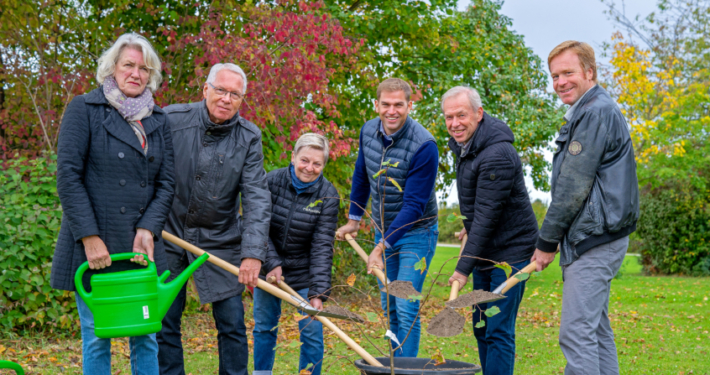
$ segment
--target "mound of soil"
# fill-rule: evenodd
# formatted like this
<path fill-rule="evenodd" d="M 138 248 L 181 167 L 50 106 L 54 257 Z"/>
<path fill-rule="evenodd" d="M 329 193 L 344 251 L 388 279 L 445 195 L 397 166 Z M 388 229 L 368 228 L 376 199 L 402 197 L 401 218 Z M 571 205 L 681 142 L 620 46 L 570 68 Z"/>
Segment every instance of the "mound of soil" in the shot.
<path fill-rule="evenodd" d="M 427 332 L 432 335 L 440 337 L 451 337 L 462 333 L 465 325 L 465 317 L 459 314 L 453 308 L 446 308 L 429 321 Z"/>
<path fill-rule="evenodd" d="M 365 322 L 364 318 L 357 314 L 341 307 L 333 305 L 326 306 L 322 311 L 334 314 L 344 315 L 348 317 L 352 320 L 361 323 Z"/>
<path fill-rule="evenodd" d="M 398 298 L 406 299 L 410 299 L 410 296 L 421 296 L 421 293 L 416 290 L 413 286 L 411 282 L 405 281 L 396 280 L 388 283 L 388 288 L 390 295 L 394 296 Z M 386 293 L 387 289 L 383 287 L 380 292 Z"/>
<path fill-rule="evenodd" d="M 455 308 L 459 308 L 468 307 L 478 304 L 495 301 L 506 297 L 502 295 L 497 294 L 482 290 L 474 290 L 474 291 L 463 295 L 451 301 L 446 302 L 447 307 Z"/>

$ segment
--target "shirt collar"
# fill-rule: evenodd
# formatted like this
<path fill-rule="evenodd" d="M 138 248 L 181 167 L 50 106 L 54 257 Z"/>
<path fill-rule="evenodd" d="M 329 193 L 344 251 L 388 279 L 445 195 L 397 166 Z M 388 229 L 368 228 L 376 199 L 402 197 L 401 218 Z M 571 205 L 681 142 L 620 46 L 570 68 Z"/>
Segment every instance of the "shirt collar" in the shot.
<path fill-rule="evenodd" d="M 576 110 L 578 105 L 587 94 L 598 85 L 596 83 L 595 85 L 585 92 L 567 111 L 564 116 L 565 120 L 570 121 Z"/>

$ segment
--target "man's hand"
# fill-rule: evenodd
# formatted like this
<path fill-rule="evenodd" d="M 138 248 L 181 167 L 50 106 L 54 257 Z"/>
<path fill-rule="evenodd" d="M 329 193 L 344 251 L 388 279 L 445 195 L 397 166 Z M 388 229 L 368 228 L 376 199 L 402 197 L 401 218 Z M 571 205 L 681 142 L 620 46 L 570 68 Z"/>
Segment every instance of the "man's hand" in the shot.
<path fill-rule="evenodd" d="M 323 310 L 323 304 L 321 299 L 316 297 L 309 300 L 311 305 L 312 306 L 318 310 L 321 311 Z"/>
<path fill-rule="evenodd" d="M 453 275 L 450 278 L 448 284 L 450 286 L 452 285 L 454 281 L 459 281 L 459 290 L 463 289 L 467 282 L 468 277 L 456 271 L 455 271 Z"/>
<path fill-rule="evenodd" d="M 465 226 L 459 233 L 458 239 L 460 240 L 458 241 L 463 241 L 464 238 L 467 234 L 467 230 L 466 232 Z"/>
<path fill-rule="evenodd" d="M 384 250 L 384 243 L 379 243 L 372 251 L 368 258 L 367 265 L 367 273 L 371 275 L 374 268 L 382 270 L 384 268 L 383 259 L 382 255 Z"/>
<path fill-rule="evenodd" d="M 154 261 L 154 246 L 153 235 L 149 230 L 141 228 L 137 228 L 136 235 L 134 239 L 133 248 L 133 252 L 138 253 L 147 254 L 149 261 Z M 137 255 L 130 260 L 133 262 L 141 264 L 145 266 L 147 265 L 147 263 L 143 256 Z"/>
<path fill-rule="evenodd" d="M 345 240 L 345 234 L 349 234 L 353 237 L 356 237 L 359 230 L 360 221 L 349 219 L 347 224 L 339 228 L 336 232 L 336 239 L 341 240 Z"/>
<path fill-rule="evenodd" d="M 536 269 L 538 273 L 539 272 L 545 269 L 549 264 L 553 262 L 556 256 L 556 252 L 554 253 L 550 253 L 539 250 L 541 249 L 536 249 L 532 258 L 531 257 L 531 262 L 536 261 L 537 265 Z"/>
<path fill-rule="evenodd" d="M 251 258 L 244 258 L 239 268 L 239 282 L 247 286 L 256 287 L 258 280 L 258 276 L 260 272 L 261 266 L 261 261 L 257 259 Z"/>
<path fill-rule="evenodd" d="M 276 285 L 281 283 L 282 273 L 282 268 L 281 266 L 277 266 L 269 272 L 268 272 L 266 276 L 267 282 L 271 277 L 275 277 L 275 281 Z"/>
<path fill-rule="evenodd" d="M 90 269 L 102 269 L 110 266 L 112 262 L 105 243 L 96 235 L 81 238 L 84 245 L 87 258 L 89 262 Z"/>

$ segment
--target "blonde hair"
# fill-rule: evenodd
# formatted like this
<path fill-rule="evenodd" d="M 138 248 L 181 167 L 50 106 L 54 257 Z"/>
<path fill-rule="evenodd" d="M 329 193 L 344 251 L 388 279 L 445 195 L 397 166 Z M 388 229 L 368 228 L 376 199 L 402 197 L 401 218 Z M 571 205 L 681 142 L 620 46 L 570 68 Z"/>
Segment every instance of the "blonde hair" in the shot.
<path fill-rule="evenodd" d="M 589 69 L 592 69 L 593 73 L 593 81 L 597 84 L 597 68 L 594 50 L 588 43 L 571 40 L 562 43 L 555 47 L 550 53 L 548 57 L 548 69 L 549 69 L 551 61 L 556 57 L 568 50 L 573 51 L 578 57 L 585 72 Z"/>
<path fill-rule="evenodd" d="M 327 163 L 329 154 L 329 142 L 327 138 L 321 135 L 314 133 L 306 133 L 301 135 L 297 141 L 293 151 L 294 156 L 298 154 L 303 148 L 311 148 L 323 151 L 324 155 L 324 163 Z"/>
<path fill-rule="evenodd" d="M 112 46 L 102 54 L 98 61 L 98 65 L 96 77 L 99 84 L 103 84 L 105 78 L 114 74 L 116 64 L 125 48 L 130 48 L 142 52 L 144 61 L 146 66 L 149 70 L 149 78 L 146 87 L 150 89 L 154 94 L 162 81 L 160 58 L 148 40 L 144 37 L 135 33 L 128 33 L 120 36 Z"/>
<path fill-rule="evenodd" d="M 377 100 L 380 100 L 381 93 L 384 91 L 389 92 L 404 91 L 406 101 L 409 102 L 412 94 L 412 90 L 410 85 L 405 81 L 401 79 L 397 78 L 389 78 L 379 84 L 377 90 L 376 94 Z"/>

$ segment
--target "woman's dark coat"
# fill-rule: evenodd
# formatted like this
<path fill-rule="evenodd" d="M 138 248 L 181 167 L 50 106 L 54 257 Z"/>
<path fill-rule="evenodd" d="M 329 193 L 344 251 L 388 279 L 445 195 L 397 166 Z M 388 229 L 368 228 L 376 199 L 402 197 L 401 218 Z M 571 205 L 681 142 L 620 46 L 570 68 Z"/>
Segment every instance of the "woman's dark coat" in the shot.
<path fill-rule="evenodd" d="M 317 183 L 298 195 L 292 185 L 290 169 L 287 167 L 275 170 L 266 175 L 272 199 L 272 214 L 269 235 L 269 248 L 266 261 L 262 268 L 262 273 L 269 272 L 278 266 L 282 266 L 284 281 L 295 290 L 309 288 L 308 299 L 318 296 L 324 302 L 330 293 L 333 252 L 333 244 L 337 221 L 339 202 L 337 190 L 323 175 Z"/>
<path fill-rule="evenodd" d="M 87 94 L 75 97 L 65 111 L 58 140 L 57 190 L 63 209 L 63 218 L 52 264 L 51 283 L 52 288 L 75 291 L 74 275 L 79 266 L 88 259 L 81 239 L 96 234 L 103 240 L 111 254 L 131 251 L 137 228 L 149 229 L 154 235 L 155 244 L 154 257 L 159 274 L 167 270 L 167 265 L 161 233 L 174 196 L 173 150 L 170 130 L 165 113 L 158 106 L 154 106 L 152 115 L 142 120 L 149 146 L 148 155 L 144 154 L 135 133 L 115 108 L 107 102 L 101 87 Z M 121 269 L 137 267 L 128 262 L 121 262 L 95 273 L 112 272 Z M 86 272 L 84 280 L 85 287 L 89 276 L 93 272 Z"/>

